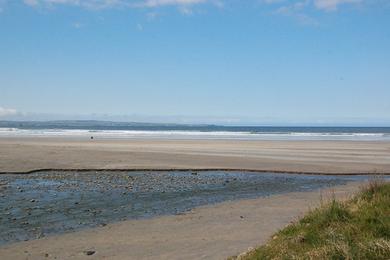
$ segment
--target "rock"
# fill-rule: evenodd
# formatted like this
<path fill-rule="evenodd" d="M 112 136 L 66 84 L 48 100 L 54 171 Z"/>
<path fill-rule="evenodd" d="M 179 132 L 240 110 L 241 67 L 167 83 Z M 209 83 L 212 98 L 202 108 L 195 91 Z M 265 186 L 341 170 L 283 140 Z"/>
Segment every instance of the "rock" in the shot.
<path fill-rule="evenodd" d="M 92 250 L 86 250 L 85 252 L 84 250 L 84 254 L 88 256 L 95 254 L 96 251 Z"/>
<path fill-rule="evenodd" d="M 243 217 L 245 216 L 240 216 L 241 219 L 245 218 Z"/>

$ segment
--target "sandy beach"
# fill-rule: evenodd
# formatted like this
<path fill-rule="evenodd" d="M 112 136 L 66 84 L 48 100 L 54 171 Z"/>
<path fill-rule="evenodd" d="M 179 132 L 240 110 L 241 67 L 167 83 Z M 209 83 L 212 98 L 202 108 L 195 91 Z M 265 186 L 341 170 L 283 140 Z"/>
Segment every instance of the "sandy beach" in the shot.
<path fill-rule="evenodd" d="M 128 140 L 97 140 L 70 138 L 0 138 L 0 172 L 24 172 L 42 169 L 232 169 L 302 173 L 353 174 L 390 173 L 390 142 L 358 141 L 251 141 L 229 140 L 142 140 L 138 139 Z"/>
<path fill-rule="evenodd" d="M 0 143 L 0 172 L 26 172 L 44 169 L 239 169 L 265 171 L 334 174 L 352 174 L 365 173 L 369 174 L 390 173 L 390 142 L 328 141 L 260 141 L 194 140 L 87 140 L 72 138 L 1 138 Z M 187 213 L 141 220 L 128 220 L 101 227 L 60 235 L 51 236 L 40 239 L 7 245 L 0 248 L 0 259 L 41 259 L 45 257 L 52 259 L 82 259 L 86 258 L 111 259 L 224 259 L 267 241 L 272 234 L 306 212 L 310 208 L 319 204 L 321 197 L 328 197 L 334 193 L 338 196 L 344 198 L 356 191 L 361 184 L 356 182 L 322 191 L 290 193 L 261 198 L 226 202 L 196 208 Z M 90 257 L 84 253 L 89 250 L 95 253 Z"/>
<path fill-rule="evenodd" d="M 334 195 L 339 198 L 347 198 L 359 189 L 360 183 L 355 182 L 350 184 L 320 191 L 292 193 L 264 198 L 228 202 L 197 208 L 183 215 L 167 216 L 144 220 L 133 220 L 120 222 L 103 227 L 72 233 L 8 245 L 0 248 L 0 259 L 7 259 L 114 259 L 225 259 L 230 256 L 238 254 L 245 251 L 249 248 L 266 242 L 274 232 L 295 220 L 302 215 L 311 207 L 318 206 L 321 200 L 325 201 Z M 92 256 L 86 256 L 87 251 L 95 252 Z"/>

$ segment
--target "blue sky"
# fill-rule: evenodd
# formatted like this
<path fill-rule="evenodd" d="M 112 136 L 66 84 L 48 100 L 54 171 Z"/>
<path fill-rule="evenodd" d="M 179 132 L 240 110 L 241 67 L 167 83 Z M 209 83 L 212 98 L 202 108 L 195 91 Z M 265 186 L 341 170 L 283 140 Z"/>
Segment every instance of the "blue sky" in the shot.
<path fill-rule="evenodd" d="M 299 124 L 390 125 L 390 1 L 369 0 L 157 0 L 0 0 L 0 119 L 104 119 L 150 121 L 268 124 Z"/>

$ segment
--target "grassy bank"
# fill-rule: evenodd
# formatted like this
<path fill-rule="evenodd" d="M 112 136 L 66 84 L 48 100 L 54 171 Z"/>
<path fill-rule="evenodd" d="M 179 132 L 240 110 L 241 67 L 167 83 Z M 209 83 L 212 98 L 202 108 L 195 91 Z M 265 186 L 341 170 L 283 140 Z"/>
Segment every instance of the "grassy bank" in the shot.
<path fill-rule="evenodd" d="M 345 202 L 341 202 L 334 200 L 323 206 L 310 212 L 296 223 L 290 225 L 273 236 L 273 237 L 267 244 L 239 257 L 239 259 L 251 260 L 254 259 L 390 259 L 390 183 L 372 182 L 351 200 Z"/>

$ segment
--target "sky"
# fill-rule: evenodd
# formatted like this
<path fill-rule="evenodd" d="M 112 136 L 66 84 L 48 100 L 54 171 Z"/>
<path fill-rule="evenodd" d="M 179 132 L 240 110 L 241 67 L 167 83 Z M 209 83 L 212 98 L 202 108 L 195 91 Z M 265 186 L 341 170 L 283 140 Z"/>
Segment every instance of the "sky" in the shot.
<path fill-rule="evenodd" d="M 96 119 L 130 121 L 278 125 L 390 125 L 390 1 L 385 0 L 128 0 L 0 0 L 0 120 Z"/>

